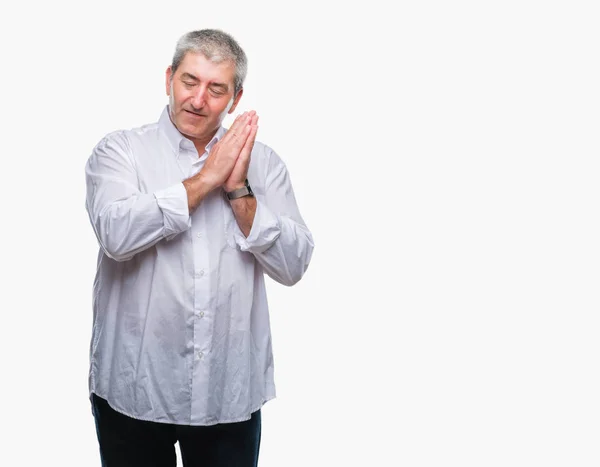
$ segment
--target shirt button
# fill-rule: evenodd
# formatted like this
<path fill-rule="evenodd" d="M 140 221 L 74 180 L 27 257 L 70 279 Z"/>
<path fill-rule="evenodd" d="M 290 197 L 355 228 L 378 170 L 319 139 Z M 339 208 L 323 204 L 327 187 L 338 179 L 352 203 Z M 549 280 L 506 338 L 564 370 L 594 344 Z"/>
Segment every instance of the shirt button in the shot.
<path fill-rule="evenodd" d="M 201 270 L 197 272 L 197 276 L 200 277 L 202 277 L 204 274 L 204 270 Z"/>
<path fill-rule="evenodd" d="M 197 238 L 202 238 L 202 234 L 200 232 L 196 234 Z"/>
<path fill-rule="evenodd" d="M 197 316 L 201 318 L 204 316 L 204 312 L 202 311 L 201 311 L 197 313 Z"/>
<path fill-rule="evenodd" d="M 198 354 L 197 354 L 200 359 L 203 358 L 203 352 L 199 351 Z"/>

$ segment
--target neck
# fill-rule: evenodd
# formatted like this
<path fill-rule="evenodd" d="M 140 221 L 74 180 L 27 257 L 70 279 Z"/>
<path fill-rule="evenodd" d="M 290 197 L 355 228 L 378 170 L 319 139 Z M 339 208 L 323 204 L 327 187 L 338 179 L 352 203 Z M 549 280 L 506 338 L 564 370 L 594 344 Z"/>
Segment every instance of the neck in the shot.
<path fill-rule="evenodd" d="M 207 146 L 213 138 L 216 133 L 218 129 L 209 134 L 208 136 L 204 136 L 200 138 L 192 138 L 186 135 L 182 135 L 192 141 L 194 145 L 197 150 L 199 157 L 205 152 Z"/>

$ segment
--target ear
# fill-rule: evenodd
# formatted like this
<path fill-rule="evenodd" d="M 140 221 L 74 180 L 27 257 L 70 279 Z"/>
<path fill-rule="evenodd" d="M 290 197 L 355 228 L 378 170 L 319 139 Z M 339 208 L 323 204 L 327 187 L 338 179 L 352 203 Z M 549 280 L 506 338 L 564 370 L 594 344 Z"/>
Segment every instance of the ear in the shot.
<path fill-rule="evenodd" d="M 228 114 L 229 114 L 233 113 L 236 107 L 242 96 L 243 92 L 243 87 L 239 92 L 234 101 L 231 107 L 228 112 Z"/>
<path fill-rule="evenodd" d="M 166 74 L 165 78 L 166 78 L 165 84 L 166 88 L 166 95 L 169 96 L 170 96 L 170 83 L 173 76 L 171 66 L 169 66 L 166 70 Z"/>

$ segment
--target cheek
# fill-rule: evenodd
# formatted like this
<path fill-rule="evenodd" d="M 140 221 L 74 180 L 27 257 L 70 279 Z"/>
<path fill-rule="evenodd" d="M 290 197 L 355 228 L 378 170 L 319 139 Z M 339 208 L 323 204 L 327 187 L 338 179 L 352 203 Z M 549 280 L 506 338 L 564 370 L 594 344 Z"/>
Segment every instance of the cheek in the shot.
<path fill-rule="evenodd" d="M 178 106 L 179 101 L 180 103 L 180 93 L 175 90 L 172 84 L 171 85 L 170 90 L 169 101 L 169 105 L 173 108 L 179 107 Z"/>
<path fill-rule="evenodd" d="M 175 103 L 179 105 L 188 98 L 189 91 L 186 90 L 180 87 L 171 87 L 170 99 L 174 101 Z"/>

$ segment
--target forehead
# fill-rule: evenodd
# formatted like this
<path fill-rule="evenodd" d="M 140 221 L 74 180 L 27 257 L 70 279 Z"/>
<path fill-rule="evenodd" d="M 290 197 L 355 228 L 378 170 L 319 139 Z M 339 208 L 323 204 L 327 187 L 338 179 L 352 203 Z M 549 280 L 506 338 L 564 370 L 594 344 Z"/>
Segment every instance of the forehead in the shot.
<path fill-rule="evenodd" d="M 233 83 L 235 71 L 234 63 L 230 60 L 226 60 L 219 63 L 215 63 L 207 59 L 203 54 L 199 53 L 187 52 L 184 57 L 177 70 L 176 74 L 180 75 L 184 73 L 188 73 L 205 82 L 229 83 Z"/>

